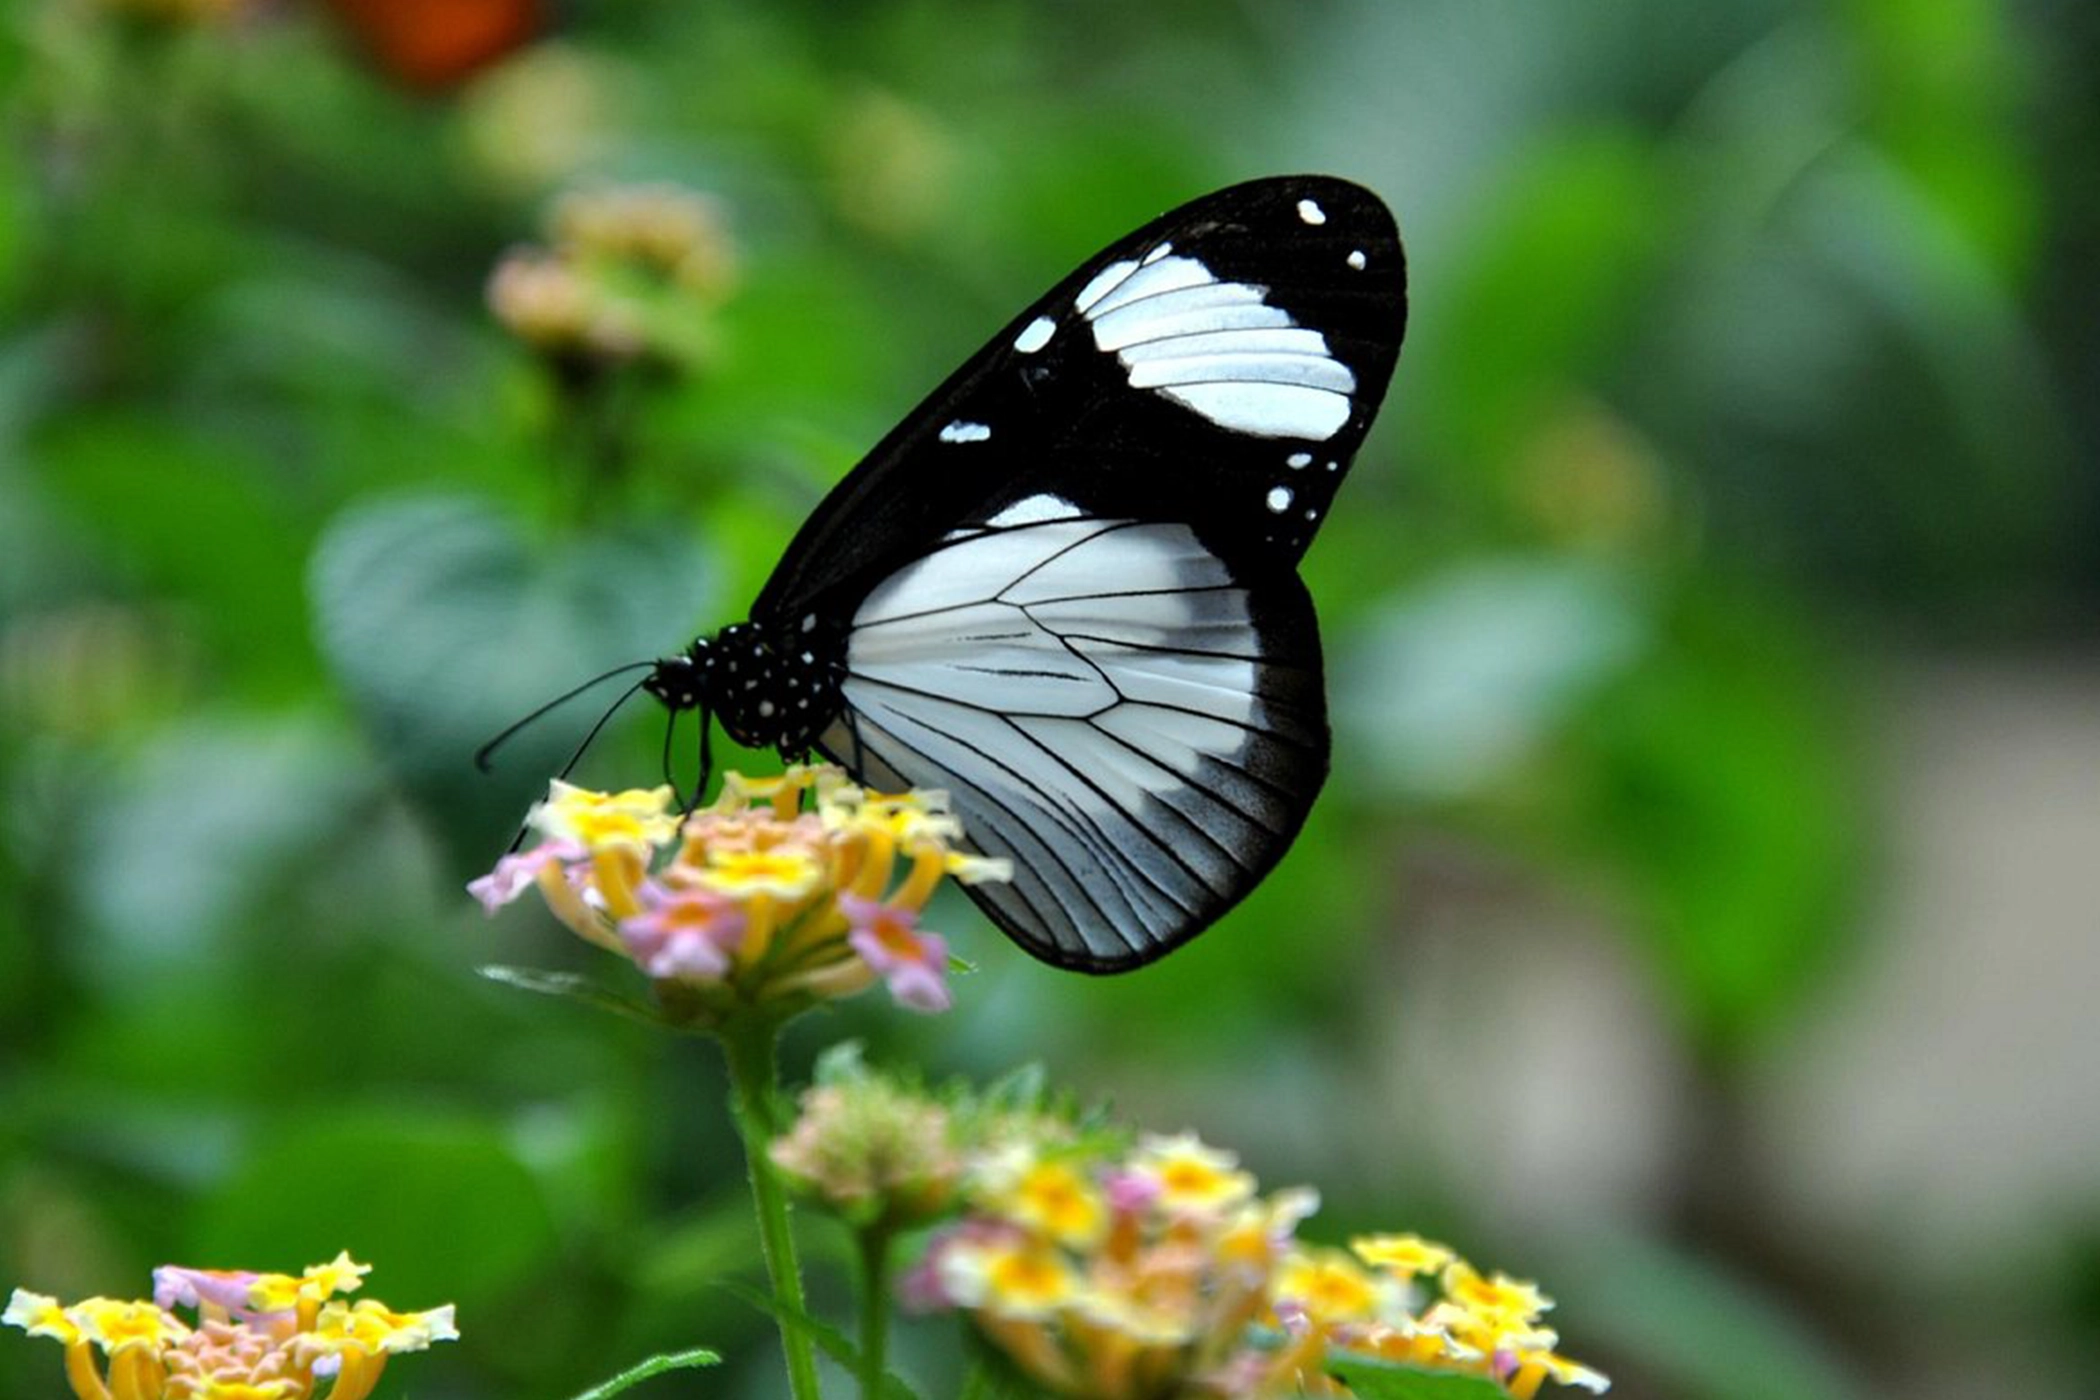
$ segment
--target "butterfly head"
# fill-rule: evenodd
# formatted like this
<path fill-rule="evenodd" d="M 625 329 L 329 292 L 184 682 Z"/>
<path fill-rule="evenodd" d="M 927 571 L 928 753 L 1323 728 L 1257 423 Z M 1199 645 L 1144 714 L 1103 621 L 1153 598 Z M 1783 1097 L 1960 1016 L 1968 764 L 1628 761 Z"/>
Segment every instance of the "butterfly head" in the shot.
<path fill-rule="evenodd" d="M 838 716 L 842 703 L 836 642 L 813 629 L 800 634 L 778 634 L 747 621 L 695 640 L 686 651 L 658 661 L 642 687 L 674 712 L 697 709 L 713 716 L 732 739 L 746 747 L 800 754 Z"/>

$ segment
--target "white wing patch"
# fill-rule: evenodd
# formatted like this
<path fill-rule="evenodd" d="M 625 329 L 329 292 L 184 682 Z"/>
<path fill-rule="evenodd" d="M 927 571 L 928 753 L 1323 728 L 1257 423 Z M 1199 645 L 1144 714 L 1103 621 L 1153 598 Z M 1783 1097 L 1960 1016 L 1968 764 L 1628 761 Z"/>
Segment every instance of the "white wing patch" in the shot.
<path fill-rule="evenodd" d="M 991 428 L 983 423 L 964 420 L 955 420 L 944 426 L 938 435 L 940 441 L 953 444 L 971 443 L 988 440 L 991 435 Z"/>
<path fill-rule="evenodd" d="M 1285 310 L 1267 303 L 1265 287 L 1219 280 L 1200 260 L 1185 256 L 1160 256 L 1156 250 L 1142 262 L 1112 262 L 1085 285 L 1074 304 L 1091 324 L 1097 348 L 1117 355 L 1133 387 L 1160 393 L 1225 428 L 1258 436 L 1326 441 L 1349 421 L 1357 382 L 1352 370 L 1334 356 L 1320 331 L 1299 326 Z"/>
<path fill-rule="evenodd" d="M 1036 316 L 1013 341 L 1014 348 L 1021 353 L 1032 354 L 1042 349 L 1053 338 L 1056 328 L 1055 322 L 1047 316 Z"/>
<path fill-rule="evenodd" d="M 1055 495 L 1040 494 L 1025 498 L 999 512 L 986 522 L 988 527 L 1004 528 L 1078 518 L 1081 513 L 1073 503 Z"/>
<path fill-rule="evenodd" d="M 876 774 L 950 790 L 976 845 L 1016 861 L 1015 885 L 975 889 L 1011 933 L 1054 961 L 1127 963 L 1167 948 L 1237 899 L 1279 857 L 1311 800 L 1324 759 L 1324 719 L 1287 699 L 1305 672 L 1262 658 L 1248 593 L 1186 526 L 1074 517 L 1070 503 L 1047 496 L 1025 499 L 980 531 L 953 537 L 873 590 L 852 619 L 844 690 L 851 718 L 825 735 L 826 748 Z"/>

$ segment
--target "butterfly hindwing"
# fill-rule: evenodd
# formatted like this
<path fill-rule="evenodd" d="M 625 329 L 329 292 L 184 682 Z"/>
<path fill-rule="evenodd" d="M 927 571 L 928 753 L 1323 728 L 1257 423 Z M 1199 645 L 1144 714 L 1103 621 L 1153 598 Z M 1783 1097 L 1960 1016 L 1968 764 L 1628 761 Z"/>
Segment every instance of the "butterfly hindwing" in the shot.
<path fill-rule="evenodd" d="M 987 526 L 956 534 L 877 589 L 858 612 L 850 638 L 844 691 L 850 717 L 824 736 L 826 750 L 874 783 L 948 788 L 978 849 L 1014 861 L 1014 882 L 972 889 L 993 919 L 1034 955 L 1060 965 L 1106 971 L 1147 962 L 1193 936 L 1244 895 L 1282 857 L 1325 773 L 1328 747 L 1316 633 L 1304 589 L 1287 569 L 1245 579 L 1182 523 L 1102 521 L 1049 498 L 1020 503 Z"/>
<path fill-rule="evenodd" d="M 1106 972 L 1138 966 L 1185 942 L 1241 898 L 1281 859 L 1327 773 L 1328 738 L 1315 617 L 1295 570 L 1384 395 L 1405 323 L 1404 263 L 1391 215 L 1367 190 L 1325 177 L 1282 177 L 1228 188 L 1167 214 L 1091 259 L 1010 324 L 889 435 L 810 516 L 753 609 L 753 625 L 778 635 L 838 638 L 842 709 L 818 745 L 872 786 L 946 788 L 974 844 L 1014 862 L 1014 881 L 970 890 L 988 914 L 1033 955 L 1059 965 Z"/>

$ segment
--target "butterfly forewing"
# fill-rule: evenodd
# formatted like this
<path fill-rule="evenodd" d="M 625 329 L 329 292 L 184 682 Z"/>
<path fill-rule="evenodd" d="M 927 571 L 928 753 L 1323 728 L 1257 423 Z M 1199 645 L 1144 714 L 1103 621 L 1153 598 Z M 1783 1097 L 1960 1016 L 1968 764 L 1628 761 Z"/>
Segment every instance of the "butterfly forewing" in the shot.
<path fill-rule="evenodd" d="M 842 710 L 819 744 L 876 787 L 945 787 L 977 847 L 1013 859 L 1014 881 L 971 890 L 990 916 L 1033 955 L 1064 966 L 1111 972 L 1150 961 L 1203 929 L 1255 886 L 1294 838 L 1326 774 L 1328 741 L 1315 616 L 1295 570 L 1383 397 L 1405 322 L 1404 268 L 1393 220 L 1374 195 L 1338 179 L 1289 177 L 1234 186 L 1172 212 L 1102 252 L 1017 318 L 889 435 L 810 517 L 754 607 L 753 622 L 782 634 L 842 634 Z"/>
<path fill-rule="evenodd" d="M 1405 322 L 1405 266 L 1393 218 L 1373 193 L 1339 179 L 1295 175 L 1231 186 L 1170 212 L 1096 255 L 1009 324 L 899 424 L 809 516 L 752 610 L 760 623 L 848 613 L 874 588 L 959 524 L 982 520 L 1027 497 L 1056 495 L 1107 518 L 1183 519 L 1220 548 L 1254 547 L 1292 563 L 1308 544 L 1385 394 Z"/>

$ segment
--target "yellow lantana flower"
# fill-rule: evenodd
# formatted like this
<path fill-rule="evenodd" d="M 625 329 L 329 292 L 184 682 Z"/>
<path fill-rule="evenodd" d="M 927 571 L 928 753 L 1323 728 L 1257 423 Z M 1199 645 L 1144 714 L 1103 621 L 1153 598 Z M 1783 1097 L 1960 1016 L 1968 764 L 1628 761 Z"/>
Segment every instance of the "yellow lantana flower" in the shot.
<path fill-rule="evenodd" d="M 718 800 L 682 819 L 671 813 L 669 788 L 604 795 L 557 782 L 529 820 L 546 840 L 503 861 L 469 887 L 492 912 L 534 887 L 559 919 L 584 938 L 632 959 L 655 983 L 664 1014 L 682 1025 L 716 1026 L 742 1006 L 785 1007 L 851 995 L 881 981 L 906 1008 L 931 1012 L 948 1007 L 946 943 L 918 926 L 918 917 L 944 878 L 998 878 L 1003 871 L 952 848 L 961 831 L 939 794 L 875 795 L 852 785 L 834 768 L 797 766 L 772 779 L 727 774 Z"/>
<path fill-rule="evenodd" d="M 450 1305 L 423 1313 L 399 1314 L 378 1303 L 330 1301 L 332 1294 L 358 1287 L 368 1268 L 345 1255 L 296 1275 L 167 1267 L 156 1270 L 154 1301 L 92 1298 L 73 1304 L 16 1289 L 0 1321 L 64 1345 L 66 1376 L 78 1400 L 366 1400 L 390 1356 L 457 1338 Z M 176 1307 L 194 1310 L 194 1326 L 175 1313 Z"/>

